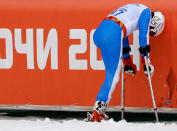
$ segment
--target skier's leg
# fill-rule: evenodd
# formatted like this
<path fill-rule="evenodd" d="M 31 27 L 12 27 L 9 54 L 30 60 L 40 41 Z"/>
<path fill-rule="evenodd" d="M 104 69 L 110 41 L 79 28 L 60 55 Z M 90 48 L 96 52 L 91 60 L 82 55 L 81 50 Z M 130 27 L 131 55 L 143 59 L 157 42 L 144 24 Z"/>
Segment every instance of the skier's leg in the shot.
<path fill-rule="evenodd" d="M 101 52 L 103 60 L 105 67 L 106 75 L 104 83 L 103 83 L 102 87 L 97 96 L 96 102 L 92 113 L 92 117 L 91 121 L 101 121 L 100 117 L 104 119 L 104 118 L 107 119 L 108 118 L 104 113 L 108 103 L 109 103 L 110 100 L 113 92 L 119 80 L 119 74 L 120 74 L 122 59 L 121 61 L 122 49 L 122 44 L 123 34 L 122 30 L 118 24 L 112 21 L 108 20 L 109 21 L 105 21 L 99 26 L 95 32 L 94 37 L 94 41 L 97 47 L 101 48 Z"/>
<path fill-rule="evenodd" d="M 105 80 L 103 84 L 101 89 L 98 94 L 97 97 L 96 101 L 102 101 L 108 104 L 111 98 L 113 92 L 116 86 L 118 81 L 119 81 L 119 76 L 121 68 L 122 60 L 121 61 L 122 49 L 122 42 L 121 33 L 120 36 L 119 36 L 112 41 L 113 40 L 110 40 L 110 44 L 104 45 L 104 47 L 101 47 L 101 52 L 103 60 L 105 67 L 106 75 Z"/>

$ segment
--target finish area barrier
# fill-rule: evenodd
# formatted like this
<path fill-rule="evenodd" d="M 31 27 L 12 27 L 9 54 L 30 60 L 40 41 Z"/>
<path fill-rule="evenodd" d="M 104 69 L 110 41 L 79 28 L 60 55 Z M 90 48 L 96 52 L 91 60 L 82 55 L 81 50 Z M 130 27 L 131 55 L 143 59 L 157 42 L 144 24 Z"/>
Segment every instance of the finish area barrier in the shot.
<path fill-rule="evenodd" d="M 176 110 L 177 106 L 177 45 L 176 41 L 177 23 L 177 1 L 166 2 L 165 0 L 126 0 L 122 1 L 114 0 L 70 0 L 64 1 L 60 0 L 17 0 L 13 2 L 10 0 L 0 1 L 0 90 L 0 107 L 6 105 L 14 107 L 14 105 L 30 105 L 34 108 L 38 106 L 46 107 L 51 106 L 68 106 L 80 110 L 84 107 L 89 107 L 93 106 L 97 95 L 105 78 L 104 66 L 99 49 L 95 47 L 93 40 L 93 35 L 95 30 L 106 16 L 114 10 L 128 3 L 139 3 L 144 4 L 154 11 L 159 10 L 165 15 L 165 28 L 163 33 L 159 37 L 150 38 L 151 52 L 151 61 L 155 68 L 155 73 L 152 79 L 152 83 L 157 107 Z M 138 108 L 153 108 L 152 100 L 147 77 L 144 74 L 142 65 L 140 59 L 138 37 L 140 32 L 136 31 L 129 38 L 131 45 L 131 56 L 138 69 L 136 76 L 125 75 L 125 107 L 131 107 L 138 112 Z M 110 107 L 115 107 L 120 106 L 121 102 L 121 78 L 114 92 L 110 103 Z"/>

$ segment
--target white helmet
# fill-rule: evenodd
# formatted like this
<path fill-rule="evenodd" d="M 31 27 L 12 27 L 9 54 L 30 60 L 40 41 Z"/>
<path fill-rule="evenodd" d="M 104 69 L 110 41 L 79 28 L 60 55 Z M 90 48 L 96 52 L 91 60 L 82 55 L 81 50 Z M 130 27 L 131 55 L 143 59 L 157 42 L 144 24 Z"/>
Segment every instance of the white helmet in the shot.
<path fill-rule="evenodd" d="M 160 35 L 163 31 L 164 30 L 165 20 L 164 16 L 161 12 L 157 11 L 153 12 L 151 12 L 151 15 L 152 19 L 151 17 L 150 28 L 150 35 L 152 36 L 156 36 Z"/>

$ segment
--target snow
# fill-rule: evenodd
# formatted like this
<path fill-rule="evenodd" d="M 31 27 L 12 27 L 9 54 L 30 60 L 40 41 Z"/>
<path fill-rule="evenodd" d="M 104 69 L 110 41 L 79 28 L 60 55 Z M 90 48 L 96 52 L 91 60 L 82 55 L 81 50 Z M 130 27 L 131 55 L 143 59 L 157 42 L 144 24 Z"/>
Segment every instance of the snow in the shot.
<path fill-rule="evenodd" d="M 78 120 L 74 119 L 70 120 L 63 119 L 65 120 L 60 120 L 47 118 L 29 117 L 14 117 L 0 116 L 0 131 L 169 131 L 167 130 L 173 131 L 177 131 L 177 124 L 176 122 L 166 123 L 142 123 L 128 122 L 124 120 L 117 122 L 116 122 L 112 119 L 111 119 L 108 121 L 103 121 L 100 123 L 95 122 L 93 123 L 89 122 L 85 122 L 82 120 Z"/>

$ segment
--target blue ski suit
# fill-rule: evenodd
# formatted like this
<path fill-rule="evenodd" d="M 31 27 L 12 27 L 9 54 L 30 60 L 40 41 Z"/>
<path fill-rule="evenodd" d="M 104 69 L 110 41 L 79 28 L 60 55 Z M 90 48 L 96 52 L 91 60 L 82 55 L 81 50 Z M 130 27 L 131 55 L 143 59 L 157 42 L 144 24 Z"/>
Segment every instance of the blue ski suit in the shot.
<path fill-rule="evenodd" d="M 128 4 L 116 10 L 106 17 L 106 19 L 102 21 L 102 22 L 96 30 L 93 37 L 95 45 L 99 48 L 100 48 L 102 57 L 105 67 L 106 75 L 105 80 L 97 96 L 96 101 L 103 101 L 107 104 L 108 104 L 111 98 L 113 92 L 119 80 L 119 76 L 121 68 L 122 60 L 121 61 L 123 48 L 129 48 L 129 46 L 128 35 L 132 34 L 134 31 L 139 30 L 139 39 L 140 47 L 144 47 L 148 45 L 149 45 L 149 26 L 151 18 L 151 12 L 149 8 L 141 4 Z M 123 53 L 123 58 L 129 57 L 129 53 L 125 53 L 124 55 Z"/>

